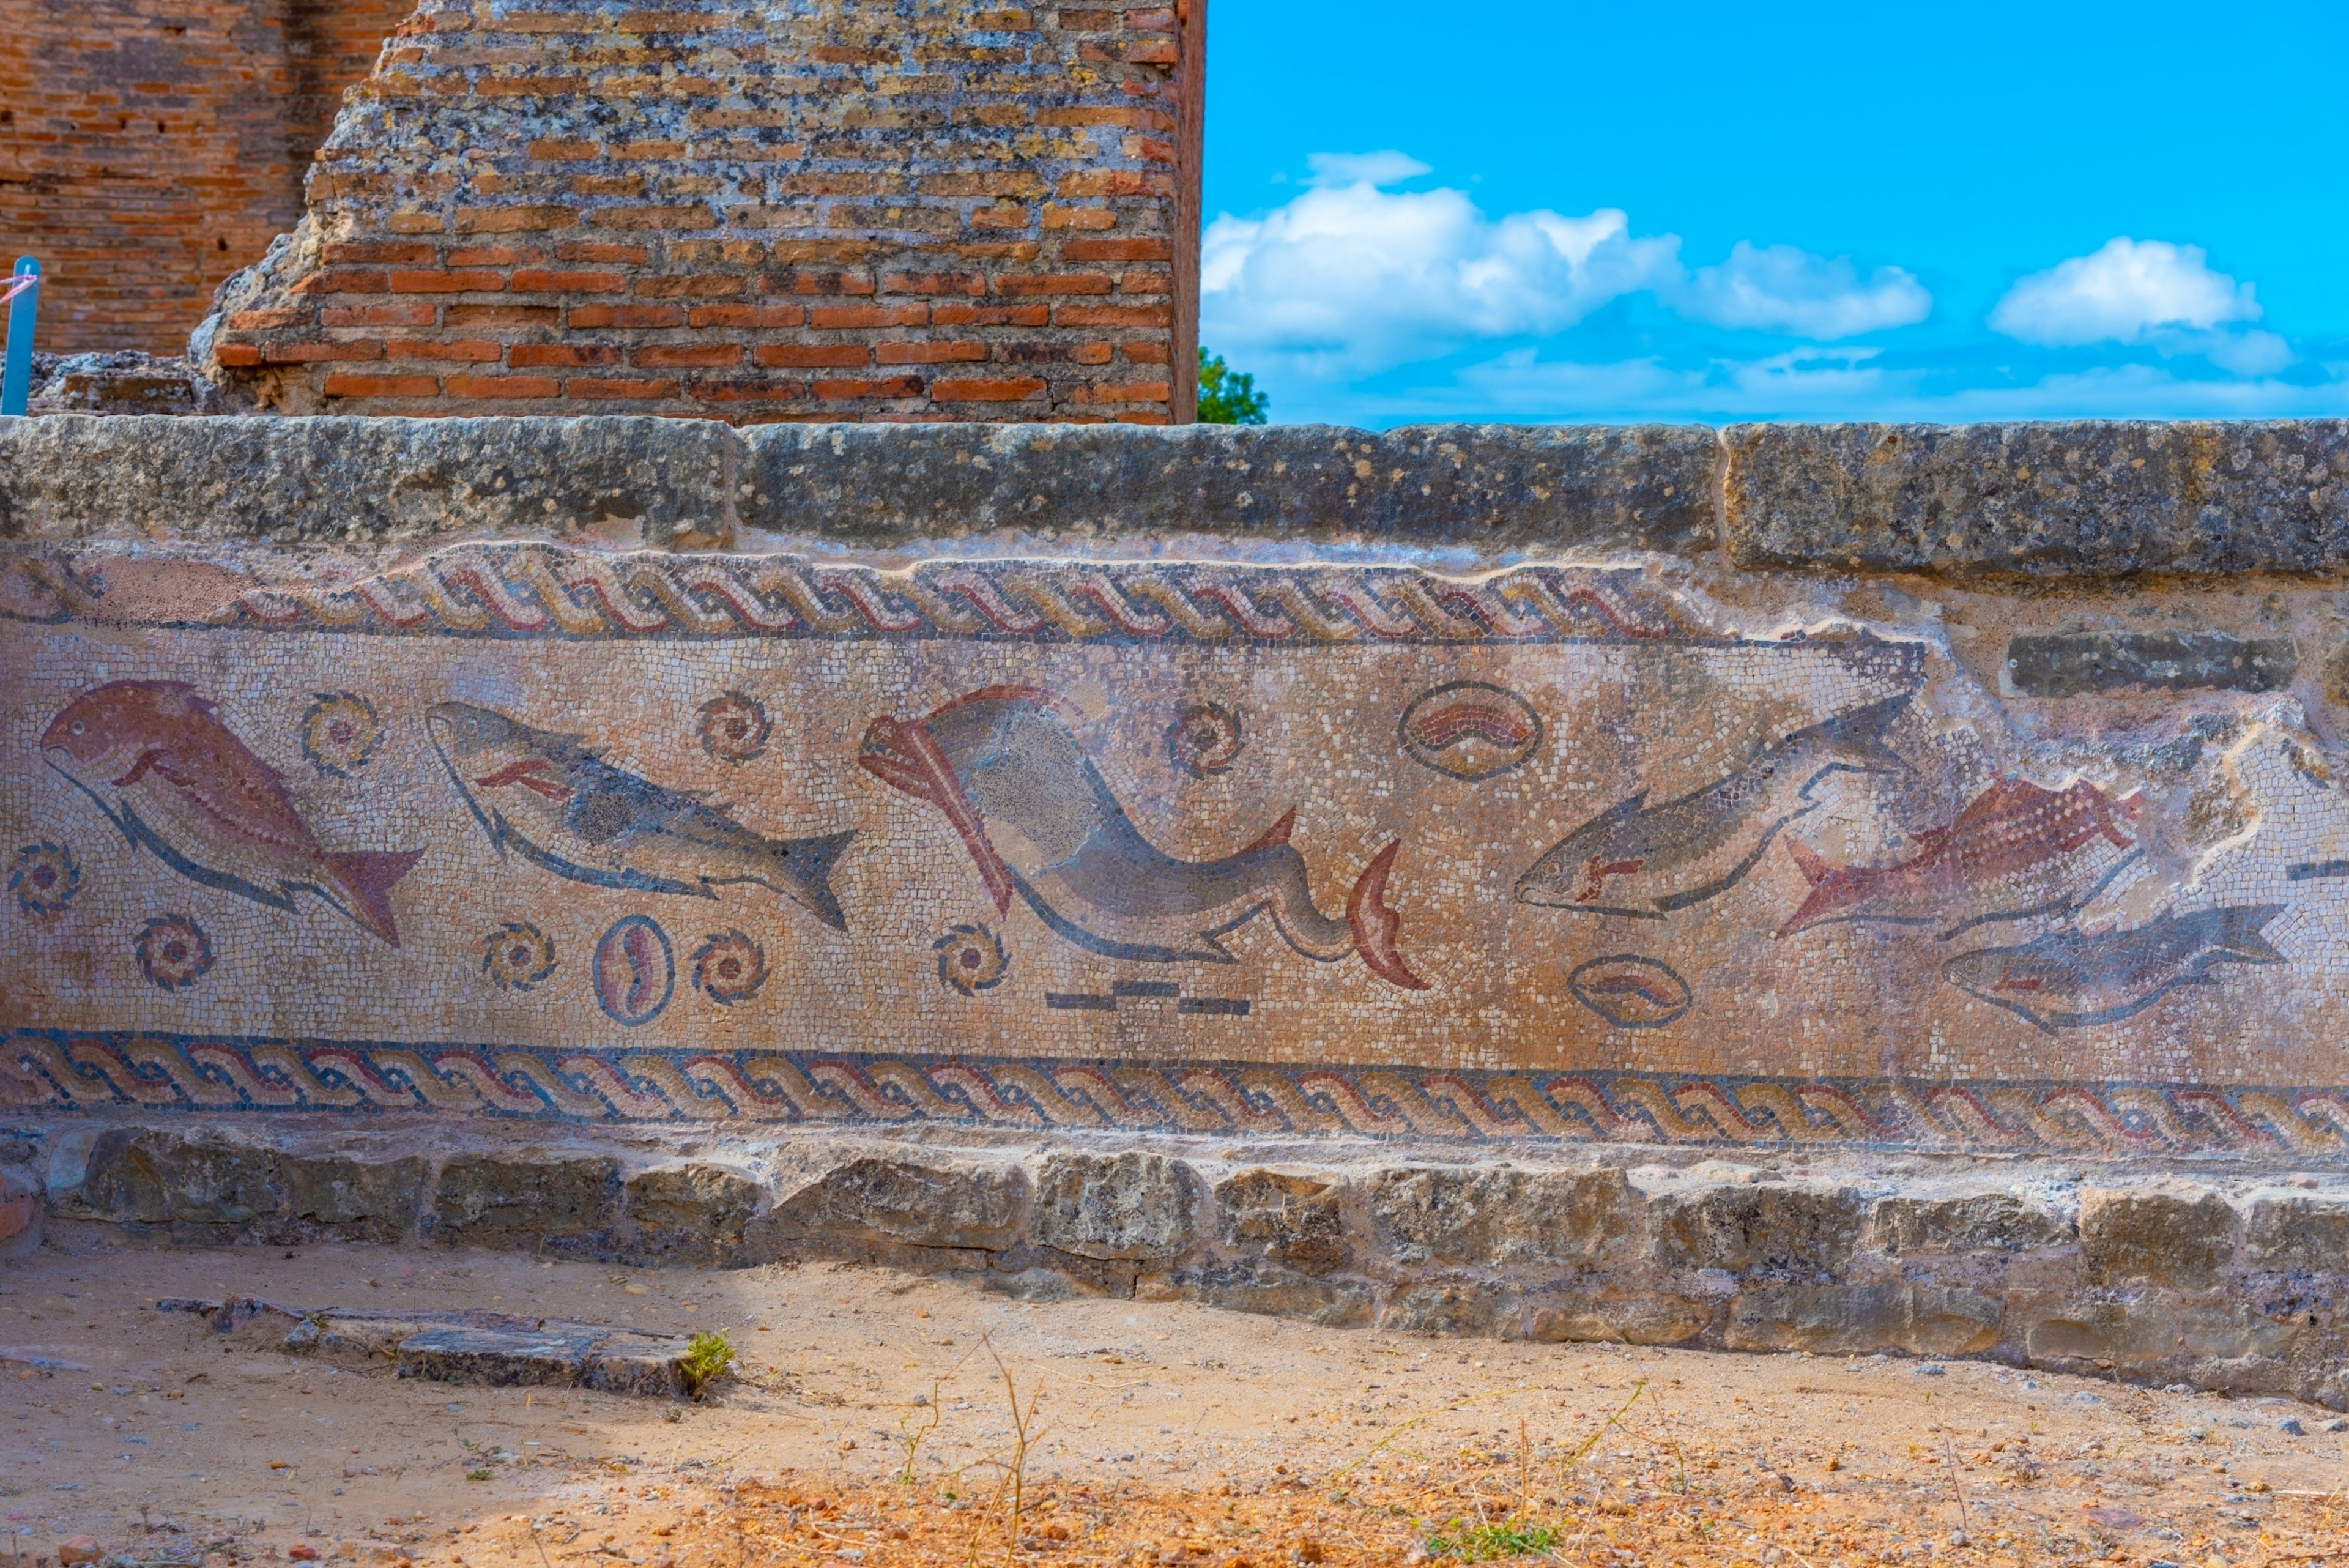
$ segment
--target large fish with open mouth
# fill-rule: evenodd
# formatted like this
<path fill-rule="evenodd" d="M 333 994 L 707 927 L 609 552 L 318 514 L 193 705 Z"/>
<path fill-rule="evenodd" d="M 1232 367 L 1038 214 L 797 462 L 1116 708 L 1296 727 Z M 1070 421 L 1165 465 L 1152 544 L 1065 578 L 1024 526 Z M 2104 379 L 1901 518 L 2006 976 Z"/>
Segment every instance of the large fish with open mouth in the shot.
<path fill-rule="evenodd" d="M 1385 886 L 1401 841 L 1387 843 L 1357 878 L 1342 919 L 1324 915 L 1313 900 L 1303 855 L 1288 841 L 1293 810 L 1246 847 L 1215 860 L 1185 861 L 1166 855 L 1146 841 L 1070 729 L 1080 716 L 1056 693 L 1009 685 L 978 690 L 917 720 L 877 717 L 867 729 L 858 763 L 880 780 L 939 808 L 962 839 L 999 911 L 1019 895 L 1056 934 L 1102 956 L 1141 961 L 1237 962 L 1221 939 L 1257 915 L 1267 912 L 1293 950 L 1325 963 L 1357 954 L 1377 976 L 1405 990 L 1427 989 L 1397 950 L 1401 918 L 1385 904 Z"/>
<path fill-rule="evenodd" d="M 508 847 L 558 876 L 590 885 L 715 898 L 719 885 L 758 883 L 796 903 L 827 925 L 844 931 L 846 922 L 828 881 L 834 864 L 854 836 L 854 830 L 791 840 L 766 837 L 735 821 L 726 809 L 613 767 L 577 736 L 537 730 L 492 709 L 446 701 L 429 711 L 426 729 L 457 787 L 501 854 Z"/>
<path fill-rule="evenodd" d="M 309 891 L 388 944 L 399 946 L 389 891 L 414 866 L 422 852 L 330 852 L 297 810 L 283 775 L 253 753 L 213 713 L 214 704 L 183 681 L 133 680 L 109 683 L 82 693 L 56 716 L 38 742 L 46 762 L 89 795 L 133 844 L 146 847 L 189 879 L 288 911 L 296 909 L 295 892 Z"/>
<path fill-rule="evenodd" d="M 1913 694 L 1903 692 L 1794 732 L 1764 745 L 1743 766 L 1697 791 L 1652 806 L 1644 789 L 1591 819 L 1548 849 L 1516 881 L 1515 897 L 1527 905 L 1654 919 L 1719 896 L 1749 873 L 1788 822 L 1817 807 L 1810 791 L 1834 772 L 1908 772 L 1909 764 L 1885 744 L 1882 736 L 1906 708 Z"/>
<path fill-rule="evenodd" d="M 1983 1001 L 2015 1012 L 2044 1031 L 2113 1022 L 2131 1016 L 2178 987 L 2215 982 L 2211 971 L 2220 964 L 2286 964 L 2289 961 L 2261 933 L 2288 906 L 2271 904 L 2208 909 L 2182 915 L 2168 911 L 2139 928 L 2088 934 L 2071 929 L 2054 932 L 2023 945 L 1974 951 L 1951 957 L 1942 966 L 1943 979 Z"/>

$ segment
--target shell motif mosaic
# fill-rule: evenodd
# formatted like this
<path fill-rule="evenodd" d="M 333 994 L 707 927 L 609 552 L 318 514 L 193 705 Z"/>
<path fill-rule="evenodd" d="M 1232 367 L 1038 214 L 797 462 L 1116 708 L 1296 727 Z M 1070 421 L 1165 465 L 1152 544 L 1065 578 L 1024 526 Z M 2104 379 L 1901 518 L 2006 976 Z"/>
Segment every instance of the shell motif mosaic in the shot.
<path fill-rule="evenodd" d="M 2061 1149 L 2273 1147 L 2332 1156 L 2347 1133 L 2333 1047 L 2349 998 L 2339 924 L 2349 882 L 2349 798 L 2291 696 L 2261 696 L 2106 749 L 2022 744 L 1930 628 L 1733 613 L 1664 567 L 1532 566 L 1457 578 L 1404 566 L 936 560 L 897 571 L 773 556 L 630 555 L 534 545 L 469 545 L 394 561 L 22 548 L 0 559 L 0 810 L 9 898 L 0 901 L 1 1096 L 22 1106 L 428 1111 L 591 1118 L 943 1121 L 1225 1131 Z"/>

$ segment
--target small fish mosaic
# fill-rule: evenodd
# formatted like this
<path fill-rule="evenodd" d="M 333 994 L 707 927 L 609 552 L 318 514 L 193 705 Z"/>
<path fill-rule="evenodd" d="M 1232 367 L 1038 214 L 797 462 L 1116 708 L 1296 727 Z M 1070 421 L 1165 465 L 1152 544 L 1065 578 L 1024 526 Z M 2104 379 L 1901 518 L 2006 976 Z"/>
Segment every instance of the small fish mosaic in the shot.
<path fill-rule="evenodd" d="M 274 572 L 267 553 L 182 557 L 30 546 L 0 549 L 0 1096 L 25 1105 L 461 1111 L 519 1116 L 787 1119 L 1944 1147 L 2343 1148 L 2335 1041 L 2349 1010 L 2349 802 L 2327 744 L 2290 691 L 2137 694 L 2126 731 L 2082 719 L 2106 697 L 2046 698 L 2022 718 L 1933 631 L 1715 601 L 1674 570 L 1533 564 L 1458 578 L 1396 565 L 933 559 L 889 571 L 840 561 L 475 544 Z"/>

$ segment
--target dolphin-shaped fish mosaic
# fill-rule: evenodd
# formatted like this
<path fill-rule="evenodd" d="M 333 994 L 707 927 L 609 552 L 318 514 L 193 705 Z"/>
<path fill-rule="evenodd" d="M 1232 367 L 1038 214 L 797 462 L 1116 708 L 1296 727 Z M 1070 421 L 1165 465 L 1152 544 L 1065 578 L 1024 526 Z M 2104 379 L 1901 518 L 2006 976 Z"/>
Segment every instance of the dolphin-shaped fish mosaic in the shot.
<path fill-rule="evenodd" d="M 1343 919 L 1324 915 L 1312 900 L 1305 858 L 1288 840 L 1294 812 L 1283 816 L 1252 844 L 1219 859 L 1185 862 L 1147 843 L 1069 727 L 1078 716 L 1058 695 L 1030 687 L 989 687 L 948 703 L 921 720 L 876 717 L 866 732 L 858 763 L 879 779 L 940 809 L 961 836 L 999 911 L 1018 894 L 1057 935 L 1103 956 L 1139 961 L 1237 962 L 1221 939 L 1268 910 L 1286 942 L 1317 961 L 1337 961 L 1356 953 L 1377 976 L 1405 990 L 1426 989 L 1397 950 L 1400 919 L 1383 900 L 1399 839 L 1374 856 L 1354 885 Z"/>
<path fill-rule="evenodd" d="M 813 837 L 774 840 L 735 822 L 728 810 L 615 768 L 574 736 L 536 730 L 492 709 L 444 701 L 427 713 L 427 731 L 466 804 L 502 853 L 508 847 L 558 876 L 590 885 L 715 898 L 719 886 L 753 882 L 792 900 L 828 926 L 844 930 L 847 924 L 828 881 L 834 864 L 854 836 L 854 829 Z"/>
<path fill-rule="evenodd" d="M 2061 929 L 2019 946 L 1978 950 L 1951 957 L 1942 966 L 1943 979 L 1979 999 L 2017 1013 L 2052 1034 L 2056 1029 L 2116 1022 L 2139 1012 L 2176 987 L 2213 982 L 2210 970 L 2222 963 L 2286 964 L 2289 961 L 2261 933 L 2288 906 L 2270 904 L 2208 909 L 2182 915 L 2167 911 L 2141 927 L 2091 934 Z"/>
<path fill-rule="evenodd" d="M 83 692 L 57 715 L 38 742 L 46 762 L 90 796 L 133 844 L 142 846 L 193 881 L 292 912 L 297 891 L 309 891 L 389 945 L 400 945 L 388 892 L 417 863 L 421 851 L 329 853 L 297 810 L 284 777 L 253 753 L 213 713 L 213 704 L 183 681 L 122 680 Z"/>
<path fill-rule="evenodd" d="M 1907 772 L 1909 767 L 1881 737 L 1906 708 L 1913 695 L 1905 691 L 1794 732 L 1764 746 L 1743 766 L 1695 792 L 1651 807 L 1644 789 L 1591 819 L 1548 849 L 1516 880 L 1515 897 L 1525 904 L 1601 914 L 1655 919 L 1719 896 L 1749 873 L 1788 822 L 1816 807 L 1809 792 L 1831 772 Z"/>
<path fill-rule="evenodd" d="M 2054 792 L 2023 780 L 2005 780 L 1976 797 L 1950 825 L 1918 835 L 1922 849 L 1906 861 L 1879 867 L 1830 867 L 1806 846 L 1790 837 L 1786 846 L 1811 888 L 1803 905 L 1775 933 L 1780 938 L 1828 920 L 1864 920 L 1940 925 L 1943 940 L 1982 923 L 2072 912 L 2091 900 L 2141 856 L 2124 826 L 2140 809 L 2137 794 L 2114 799 L 2083 779 Z"/>

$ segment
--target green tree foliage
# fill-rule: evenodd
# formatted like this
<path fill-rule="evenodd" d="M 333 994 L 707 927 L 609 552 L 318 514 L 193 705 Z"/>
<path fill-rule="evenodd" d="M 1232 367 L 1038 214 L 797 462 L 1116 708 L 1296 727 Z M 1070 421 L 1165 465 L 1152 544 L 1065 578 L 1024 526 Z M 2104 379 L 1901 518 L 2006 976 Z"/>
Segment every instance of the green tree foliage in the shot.
<path fill-rule="evenodd" d="M 1199 349 L 1196 418 L 1200 423 L 1257 425 L 1267 423 L 1269 396 L 1256 389 L 1252 374 L 1232 370 L 1221 356 L 1213 355 L 1204 347 Z"/>

